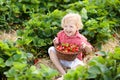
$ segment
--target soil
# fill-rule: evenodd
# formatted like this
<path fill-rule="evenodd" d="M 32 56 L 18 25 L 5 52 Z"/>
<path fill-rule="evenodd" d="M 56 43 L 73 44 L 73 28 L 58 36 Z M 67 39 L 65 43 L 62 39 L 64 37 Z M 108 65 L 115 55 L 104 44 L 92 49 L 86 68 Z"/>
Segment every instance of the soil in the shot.
<path fill-rule="evenodd" d="M 16 31 L 13 30 L 9 32 L 4 31 L 0 31 L 0 40 L 7 40 L 16 41 L 17 40 L 17 36 Z"/>

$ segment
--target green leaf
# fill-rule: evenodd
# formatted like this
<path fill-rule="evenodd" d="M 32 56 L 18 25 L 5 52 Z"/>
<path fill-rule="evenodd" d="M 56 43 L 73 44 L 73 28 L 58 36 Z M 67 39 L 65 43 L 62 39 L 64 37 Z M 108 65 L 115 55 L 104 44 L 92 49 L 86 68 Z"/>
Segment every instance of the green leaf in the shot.
<path fill-rule="evenodd" d="M 102 75 L 103 76 L 103 80 L 113 80 L 112 76 L 110 75 L 108 74 L 110 73 L 107 73 Z"/>
<path fill-rule="evenodd" d="M 27 53 L 27 58 L 29 59 L 33 58 L 33 54 L 31 53 Z"/>
<path fill-rule="evenodd" d="M 17 74 L 14 68 L 12 67 L 11 69 L 3 73 L 8 77 L 9 79 L 9 77 L 14 78 L 14 76 L 18 75 Z"/>
<path fill-rule="evenodd" d="M 22 54 L 22 51 L 18 50 L 16 50 L 17 54 Z"/>
<path fill-rule="evenodd" d="M 27 65 L 28 64 L 17 62 L 13 62 L 13 67 L 16 69 L 22 71 L 20 70 L 24 70 L 24 69 Z"/>
<path fill-rule="evenodd" d="M 92 79 L 90 78 L 96 78 L 98 76 L 96 75 L 98 74 L 90 73 L 88 77 L 88 78 Z"/>
<path fill-rule="evenodd" d="M 106 65 L 99 63 L 97 65 L 99 68 L 101 72 L 101 73 L 105 73 L 109 70 Z"/>
<path fill-rule="evenodd" d="M 28 45 L 32 42 L 32 38 L 26 38 L 25 40 L 25 44 Z"/>
<path fill-rule="evenodd" d="M 0 59 L 0 67 L 5 67 L 5 64 L 3 59 L 1 57 Z"/>
<path fill-rule="evenodd" d="M 7 66 L 11 66 L 12 65 L 14 61 L 13 58 L 9 58 L 5 63 Z"/>
<path fill-rule="evenodd" d="M 116 80 L 120 78 L 120 74 L 117 74 L 114 78 L 114 80 Z"/>
<path fill-rule="evenodd" d="M 22 8 L 24 12 L 25 14 L 26 12 L 26 5 L 24 4 L 23 3 Z"/>
<path fill-rule="evenodd" d="M 102 56 L 106 56 L 108 54 L 104 51 L 99 51 L 94 54 L 97 54 Z"/>
<path fill-rule="evenodd" d="M 113 58 L 115 59 L 120 60 L 120 47 L 116 47 L 114 53 Z"/>
<path fill-rule="evenodd" d="M 87 20 L 88 18 L 87 14 L 87 10 L 84 8 L 82 8 L 81 13 L 82 19 L 83 19 Z"/>
<path fill-rule="evenodd" d="M 100 74 L 100 69 L 96 66 L 91 66 L 88 70 L 89 73 L 95 74 L 97 74 L 95 75 Z"/>
<path fill-rule="evenodd" d="M 21 57 L 21 55 L 20 54 L 17 54 L 13 55 L 14 62 L 15 61 L 16 61 L 20 59 Z"/>
<path fill-rule="evenodd" d="M 16 31 L 18 36 L 22 36 L 23 35 L 23 31 L 22 30 L 18 30 Z"/>
<path fill-rule="evenodd" d="M 37 69 L 36 68 L 35 66 L 31 66 L 30 69 L 31 72 L 33 72 Z"/>

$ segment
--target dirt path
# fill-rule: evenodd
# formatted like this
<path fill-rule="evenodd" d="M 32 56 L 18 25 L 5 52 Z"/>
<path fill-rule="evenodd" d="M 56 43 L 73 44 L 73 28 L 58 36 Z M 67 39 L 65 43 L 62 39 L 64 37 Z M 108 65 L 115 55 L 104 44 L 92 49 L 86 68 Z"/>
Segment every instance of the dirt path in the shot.
<path fill-rule="evenodd" d="M 7 33 L 5 32 L 7 31 L 0 31 L 0 40 L 5 40 L 5 39 L 13 41 L 16 41 L 17 37 L 16 31 L 13 30 Z"/>
<path fill-rule="evenodd" d="M 100 50 L 104 51 L 113 52 L 115 47 L 118 46 L 120 46 L 120 40 L 116 38 L 113 38 L 109 40 L 108 41 L 106 44 L 102 44 L 102 49 Z"/>

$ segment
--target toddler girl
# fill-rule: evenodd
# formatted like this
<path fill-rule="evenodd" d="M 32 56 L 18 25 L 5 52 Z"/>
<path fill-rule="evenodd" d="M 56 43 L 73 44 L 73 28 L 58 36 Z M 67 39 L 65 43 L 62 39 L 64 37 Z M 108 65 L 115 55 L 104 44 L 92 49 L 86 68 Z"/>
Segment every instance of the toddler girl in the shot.
<path fill-rule="evenodd" d="M 62 20 L 61 23 L 61 27 L 62 25 L 63 30 L 61 30 L 61 31 L 57 33 L 57 37 L 56 37 L 53 39 L 53 43 L 56 45 L 62 43 L 67 43 L 79 45 L 80 49 L 84 50 L 84 52 L 89 53 L 91 53 L 92 49 L 92 47 L 85 37 L 81 34 L 79 32 L 80 28 L 81 30 L 83 26 L 81 19 L 81 16 L 78 14 L 74 13 L 70 13 L 66 15 L 65 15 Z M 83 60 L 82 62 L 82 57 L 83 53 L 81 53 L 78 55 L 77 56 L 73 61 L 61 60 L 57 57 L 56 53 L 58 52 L 56 51 L 54 46 L 51 46 L 48 50 L 49 55 L 51 60 L 62 75 L 66 74 L 65 70 L 64 70 L 63 66 L 71 68 L 74 68 L 79 65 L 84 65 Z"/>

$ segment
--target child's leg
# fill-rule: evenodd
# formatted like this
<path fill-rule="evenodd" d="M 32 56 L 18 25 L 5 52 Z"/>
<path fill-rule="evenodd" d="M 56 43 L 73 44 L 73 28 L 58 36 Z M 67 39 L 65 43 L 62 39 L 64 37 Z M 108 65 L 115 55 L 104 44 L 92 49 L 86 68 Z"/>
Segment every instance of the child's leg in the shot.
<path fill-rule="evenodd" d="M 54 47 L 50 47 L 48 51 L 50 58 L 53 63 L 62 75 L 66 74 L 66 73 L 59 61 L 57 55 L 56 54 L 56 50 L 55 52 Z"/>

